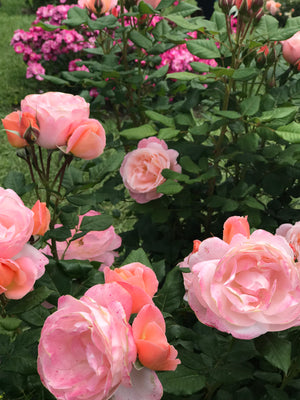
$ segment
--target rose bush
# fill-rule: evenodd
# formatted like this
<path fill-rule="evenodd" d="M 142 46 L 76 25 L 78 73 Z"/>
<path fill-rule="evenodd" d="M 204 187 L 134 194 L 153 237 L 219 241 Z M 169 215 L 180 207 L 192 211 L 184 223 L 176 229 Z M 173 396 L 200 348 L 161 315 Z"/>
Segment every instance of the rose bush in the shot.
<path fill-rule="evenodd" d="M 159 140 L 155 136 L 139 141 L 137 149 L 127 154 L 124 159 L 121 166 L 120 171 L 125 187 L 129 190 L 130 195 L 139 203 L 145 203 L 155 199 L 159 198 L 163 195 L 157 192 L 156 188 L 166 180 L 161 174 L 163 169 L 170 169 L 176 172 L 181 172 L 181 167 L 177 163 L 178 152 L 168 148 L 168 147 L 164 140 Z"/>

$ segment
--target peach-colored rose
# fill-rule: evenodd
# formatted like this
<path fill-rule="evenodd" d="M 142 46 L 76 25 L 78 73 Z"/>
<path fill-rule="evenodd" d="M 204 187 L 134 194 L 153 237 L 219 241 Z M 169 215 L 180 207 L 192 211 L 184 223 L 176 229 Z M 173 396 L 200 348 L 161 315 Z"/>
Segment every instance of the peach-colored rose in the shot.
<path fill-rule="evenodd" d="M 51 217 L 49 209 L 46 207 L 46 203 L 42 202 L 39 201 L 41 200 L 37 200 L 37 201 L 32 208 L 32 210 L 34 214 L 34 222 L 33 235 L 39 235 L 43 236 L 48 229 L 49 229 L 49 225 Z"/>
<path fill-rule="evenodd" d="M 101 292 L 103 286 L 106 286 L 106 292 L 112 294 L 113 300 L 102 304 L 101 299 L 106 300 L 101 293 L 97 295 L 97 302 L 88 294 L 78 300 L 69 295 L 61 297 L 58 302 L 58 310 L 47 318 L 42 330 L 38 350 L 38 371 L 43 383 L 52 394 L 58 399 L 107 400 L 112 396 L 120 384 L 130 386 L 130 374 L 133 363 L 136 359 L 136 348 L 133 338 L 131 328 L 127 321 L 125 312 L 121 303 L 117 300 L 118 292 L 124 289 L 114 283 L 113 284 L 97 285 L 96 292 Z M 125 295 L 130 303 L 131 300 L 129 294 L 124 290 Z"/>
<path fill-rule="evenodd" d="M 159 198 L 163 195 L 157 192 L 156 188 L 166 180 L 161 173 L 163 169 L 170 169 L 177 172 L 181 172 L 181 167 L 177 163 L 176 159 L 178 155 L 177 151 L 169 149 L 164 141 L 154 137 L 149 137 L 151 138 L 141 140 L 138 144 L 138 148 L 127 154 L 124 159 L 121 166 L 120 171 L 125 187 L 129 190 L 130 195 L 139 203 L 145 203 L 155 199 Z"/>
<path fill-rule="evenodd" d="M 119 255 L 114 250 L 121 246 L 122 238 L 116 234 L 113 226 L 110 226 L 109 228 L 103 231 L 90 231 L 84 236 L 69 243 L 69 239 L 65 242 L 56 242 L 58 257 L 60 259 L 64 258 L 65 260 L 72 259 L 95 261 L 103 263 L 101 270 L 106 266 L 110 266 L 114 263 L 114 258 Z M 100 215 L 100 213 L 92 210 L 85 214 L 80 216 L 79 217 L 79 223 L 76 229 L 71 230 L 72 238 L 80 229 L 80 225 L 84 216 Z M 49 246 L 47 246 L 42 250 L 45 255 L 51 255 L 51 251 Z M 57 228 L 61 226 L 59 224 L 54 227 Z"/>
<path fill-rule="evenodd" d="M 26 244 L 18 254 L 14 257 L 12 259 L 0 258 L 0 294 L 4 293 L 7 298 L 12 299 L 20 299 L 33 289 L 35 281 L 43 275 L 45 270 L 45 266 L 48 262 L 48 259 L 40 252 L 31 245 Z"/>
<path fill-rule="evenodd" d="M 76 121 L 76 123 L 71 125 L 68 135 L 68 138 L 66 152 L 70 152 L 74 155 L 78 157 L 83 159 L 90 160 L 98 157 L 103 153 L 106 142 L 105 130 L 101 124 L 97 120 L 93 119 L 86 119 L 82 120 Z"/>
<path fill-rule="evenodd" d="M 267 9 L 273 16 L 280 12 L 281 3 L 277 2 L 274 1 L 274 0 L 270 0 L 266 2 L 266 7 Z"/>
<path fill-rule="evenodd" d="M 168 343 L 165 333 L 166 328 L 163 316 L 158 308 L 150 304 L 144 306 L 133 321 L 132 327 L 133 335 L 137 348 L 139 361 L 146 367 L 150 369 L 162 371 L 167 370 L 175 370 L 178 364 L 180 364 L 180 360 L 176 358 L 178 353 L 174 347 Z"/>
<path fill-rule="evenodd" d="M 96 14 L 103 14 L 111 10 L 111 9 L 117 5 L 117 0 L 78 0 L 78 6 L 83 8 L 87 8 L 90 12 L 92 12 Z"/>
<path fill-rule="evenodd" d="M 138 262 L 134 262 L 112 270 L 108 267 L 104 268 L 105 282 L 117 282 L 131 294 L 133 302 L 132 309 L 132 313 L 137 313 L 146 304 L 153 304 L 152 298 L 157 291 L 158 287 L 158 281 L 154 272 L 152 269 Z"/>
<path fill-rule="evenodd" d="M 291 224 L 283 224 L 278 227 L 276 231 L 276 234 L 282 236 L 287 240 L 295 254 L 295 258 L 299 261 L 300 261 L 300 220 L 293 225 Z"/>
<path fill-rule="evenodd" d="M 292 250 L 285 239 L 262 230 L 257 230 L 248 238 L 241 234 L 236 234 L 229 244 L 217 238 L 211 238 L 203 241 L 199 247 L 198 254 L 198 262 L 191 267 L 191 274 L 187 288 L 187 298 L 190 305 L 201 322 L 225 332 L 231 333 L 234 337 L 242 339 L 251 339 L 270 331 L 280 331 L 291 327 L 300 325 L 300 285 L 299 266 L 294 262 Z"/>
<path fill-rule="evenodd" d="M 59 146 L 65 146 L 67 143 L 69 128 L 72 123 L 80 120 L 89 118 L 89 105 L 82 97 L 60 92 L 49 92 L 41 94 L 34 94 L 26 96 L 21 102 L 21 111 L 31 113 L 36 117 L 40 130 L 36 143 L 40 146 L 49 149 L 53 149 Z"/>
<path fill-rule="evenodd" d="M 28 208 L 24 204 L 20 197 L 11 189 L 4 189 L 0 187 L 0 238 L 1 236 L 0 245 L 0 257 L 5 258 L 11 258 L 20 252 L 25 244 L 26 244 L 32 235 L 34 223 L 33 218 L 33 212 Z"/>
<path fill-rule="evenodd" d="M 250 235 L 250 229 L 249 224 L 247 220 L 247 215 L 246 217 L 232 216 L 227 219 L 224 224 L 223 231 L 223 239 L 226 243 L 230 243 L 234 235 L 239 233 L 245 236 L 245 237 L 249 237 Z"/>
<path fill-rule="evenodd" d="M 28 129 L 31 129 L 34 135 L 38 135 L 39 131 L 39 126 L 38 128 L 37 122 L 34 116 L 27 112 L 15 111 L 6 116 L 2 121 L 4 128 L 6 132 L 9 143 L 13 146 L 19 148 L 25 147 L 28 143 L 24 136 Z"/>
<path fill-rule="evenodd" d="M 293 65 L 297 65 L 300 61 L 300 31 L 299 31 L 290 38 L 286 40 L 281 42 L 282 46 L 282 51 L 284 59 L 289 63 Z"/>

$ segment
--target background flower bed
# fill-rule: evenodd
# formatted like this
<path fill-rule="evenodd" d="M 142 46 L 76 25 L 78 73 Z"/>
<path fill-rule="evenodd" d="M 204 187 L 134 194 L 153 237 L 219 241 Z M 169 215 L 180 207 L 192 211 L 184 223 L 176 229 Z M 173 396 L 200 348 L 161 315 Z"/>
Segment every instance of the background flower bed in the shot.
<path fill-rule="evenodd" d="M 246 395 L 251 399 L 263 394 L 264 398 L 292 398 L 297 383 L 298 347 L 298 328 L 276 334 L 272 333 L 251 341 L 240 341 L 200 324 L 182 299 L 184 294 L 181 272 L 174 266 L 190 252 L 194 238 L 203 240 L 212 235 L 221 237 L 223 224 L 227 217 L 234 213 L 248 215 L 251 227 L 269 229 L 272 233 L 282 222 L 296 222 L 297 216 L 299 145 L 289 143 L 294 136 L 287 129 L 280 140 L 281 128 L 297 120 L 299 100 L 297 74 L 289 81 L 284 73 L 289 67 L 280 57 L 274 88 L 267 84 L 249 100 L 241 94 L 246 88 L 251 89 L 252 81 L 259 73 L 258 69 L 242 71 L 242 77 L 237 77 L 237 93 L 232 93 L 227 109 L 219 110 L 230 76 L 228 68 L 212 69 L 201 66 L 199 72 L 208 72 L 203 78 L 196 74 L 181 74 L 165 77 L 167 70 L 160 76 L 154 76 L 155 89 L 151 91 L 154 101 L 144 114 L 146 125 L 132 119 L 133 111 L 126 119 L 120 118 L 118 130 L 114 121 L 110 121 L 112 129 L 107 129 L 107 154 L 93 161 L 75 163 L 67 172 L 62 186 L 67 199 L 61 215 L 66 228 L 73 228 L 79 212 L 94 207 L 111 215 L 114 223 L 121 219 L 126 221 L 121 230 L 124 246 L 115 266 L 137 260 L 153 267 L 160 282 L 160 290 L 155 300 L 157 304 L 167 316 L 167 336 L 178 349 L 182 364 L 174 373 L 166 372 L 159 375 L 165 390 L 164 398 L 228 398 Z M 49 396 L 41 386 L 35 371 L 34 352 L 40 329 L 48 312 L 37 305 L 46 297 L 55 303 L 61 294 L 70 293 L 78 297 L 87 288 L 103 279 L 93 264 L 52 260 L 46 275 L 36 284 L 39 289 L 25 300 L 8 306 L 9 313 L 17 318 L 6 323 L 2 353 L 9 362 L 5 365 L 2 383 L 15 381 L 14 387 L 5 388 L 6 395 L 16 399 L 22 389 L 37 396 Z M 118 171 L 126 152 L 135 151 L 140 138 L 157 134 L 160 139 L 167 139 L 169 149 L 176 149 L 181 155 L 179 160 L 183 173 L 179 175 L 170 170 L 163 172 L 166 185 L 160 188 L 161 198 L 145 204 L 136 204 L 125 191 Z M 94 108 L 102 121 L 112 117 L 107 100 L 113 99 L 112 87 L 101 81 L 106 94 Z M 30 193 L 30 179 L 12 173 L 6 184 L 21 194 Z M 258 49 L 266 36 L 278 40 L 282 32 L 263 26 L 260 32 L 263 38 L 256 37 Z M 79 87 L 89 75 L 75 73 L 70 75 Z M 52 231 L 52 238 L 61 239 L 67 237 L 68 232 Z M 102 70 L 103 78 L 116 78 L 117 68 L 113 72 Z M 223 136 L 219 147 L 220 130 L 225 125 L 230 134 Z M 222 15 L 216 14 L 213 23 L 222 28 Z M 215 41 L 211 41 L 211 50 L 216 58 L 219 54 Z M 183 41 L 179 28 L 183 23 L 177 16 L 177 33 Z M 143 48 L 146 42 L 134 37 L 137 46 Z M 173 103 L 167 105 L 168 92 L 174 94 Z M 25 334 L 28 327 L 37 333 L 35 337 Z M 43 292 L 43 287 L 51 287 L 52 293 Z M 125 100 L 120 103 L 120 107 L 128 107 Z M 109 68 L 116 67 L 107 58 Z M 134 230 L 127 222 L 134 220 Z M 18 340 L 9 342 L 16 333 Z M 267 65 L 272 73 L 273 63 Z M 236 108 L 238 100 L 244 105 Z M 260 98 L 261 109 L 256 108 Z M 106 207 L 107 202 L 112 202 L 113 206 Z M 203 48 L 198 52 L 208 53 Z M 192 106 L 196 113 L 189 112 Z M 217 30 L 210 25 L 207 29 Z M 140 52 L 141 61 L 145 55 Z"/>

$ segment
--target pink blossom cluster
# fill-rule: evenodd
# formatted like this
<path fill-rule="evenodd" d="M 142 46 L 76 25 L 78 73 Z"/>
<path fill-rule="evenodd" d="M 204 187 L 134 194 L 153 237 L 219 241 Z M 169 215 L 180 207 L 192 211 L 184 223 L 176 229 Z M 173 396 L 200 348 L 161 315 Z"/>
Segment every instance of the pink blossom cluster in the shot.
<path fill-rule="evenodd" d="M 58 6 L 48 5 L 38 9 L 36 13 L 36 18 L 28 32 L 21 29 L 15 30 L 11 43 L 16 53 L 23 54 L 23 60 L 28 65 L 26 73 L 26 78 L 30 78 L 34 77 L 39 80 L 43 79 L 41 75 L 45 74 L 44 63 L 56 61 L 60 55 L 71 55 L 79 53 L 85 48 L 94 47 L 95 40 L 95 36 L 98 32 L 93 33 L 83 30 L 81 34 L 74 29 L 71 30 L 59 29 L 52 31 L 45 31 L 42 27 L 36 26 L 39 22 L 48 23 L 52 25 L 60 25 L 63 20 L 67 18 L 67 11 L 76 5 L 60 5 Z M 87 70 L 87 67 L 81 67 L 77 66 L 78 57 L 69 66 L 70 70 Z"/>
<path fill-rule="evenodd" d="M 160 55 L 162 61 L 158 68 L 160 68 L 166 65 L 169 65 L 169 73 L 188 71 L 192 70 L 190 63 L 193 62 L 200 62 L 204 63 L 213 67 L 217 66 L 217 62 L 213 59 L 202 59 L 190 53 L 185 43 L 168 50 Z M 192 32 L 188 34 L 193 38 L 197 38 L 197 32 Z"/>

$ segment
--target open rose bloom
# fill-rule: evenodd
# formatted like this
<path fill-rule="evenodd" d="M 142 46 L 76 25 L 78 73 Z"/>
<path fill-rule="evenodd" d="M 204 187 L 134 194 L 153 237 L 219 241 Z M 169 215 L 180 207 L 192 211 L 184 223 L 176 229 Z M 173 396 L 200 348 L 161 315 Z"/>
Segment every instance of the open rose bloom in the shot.
<path fill-rule="evenodd" d="M 89 289 L 82 298 L 78 300 L 69 295 L 63 296 L 59 299 L 57 311 L 47 318 L 41 333 L 38 351 L 38 369 L 42 382 L 55 397 L 60 400 L 80 399 L 85 400 L 105 400 L 109 399 L 120 400 L 160 400 L 163 394 L 162 386 L 154 371 L 148 368 L 135 369 L 134 364 L 137 358 L 137 340 L 134 336 L 129 320 L 132 310 L 133 300 L 129 292 L 117 283 L 113 282 L 96 285 Z M 161 313 L 158 309 L 155 314 L 161 328 L 160 341 L 156 347 L 163 349 L 152 354 L 152 359 L 157 361 L 159 353 L 163 361 L 169 357 L 171 365 L 173 370 L 180 361 L 175 359 L 177 352 L 167 342 L 164 333 L 164 321 Z M 138 326 L 135 330 L 140 331 L 145 325 L 150 323 L 149 318 L 154 317 L 145 311 L 148 316 L 143 317 L 137 322 Z M 153 342 L 158 341 L 154 334 Z M 151 345 L 155 350 L 155 342 Z"/>
<path fill-rule="evenodd" d="M 0 294 L 4 294 L 8 299 L 20 299 L 33 289 L 35 281 L 43 275 L 45 270 L 45 266 L 49 260 L 38 250 L 27 243 L 33 233 L 34 225 L 34 213 L 28 208 L 24 204 L 18 195 L 13 190 L 0 188 L 0 235 L 1 239 L 0 244 Z"/>
<path fill-rule="evenodd" d="M 294 263 L 294 255 L 292 249 L 284 238 L 262 230 L 257 230 L 248 237 L 241 233 L 234 235 L 229 244 L 218 238 L 210 238 L 201 242 L 197 251 L 189 256 L 181 263 L 181 267 L 189 267 L 191 272 L 185 274 L 186 299 L 200 321 L 207 325 L 232 334 L 235 338 L 246 339 L 251 339 L 270 331 L 281 331 L 291 327 L 300 325 L 300 285 L 299 264 Z"/>
<path fill-rule="evenodd" d="M 156 188 L 166 180 L 161 173 L 163 169 L 170 169 L 176 172 L 181 172 L 181 167 L 177 163 L 178 152 L 168 148 L 168 147 L 164 140 L 161 140 L 155 137 L 149 137 L 151 138 L 141 140 L 138 144 L 138 148 L 127 154 L 124 159 L 121 166 L 120 171 L 125 187 L 129 190 L 130 196 L 139 203 L 146 203 L 150 201 L 161 197 L 163 194 L 157 192 Z"/>

